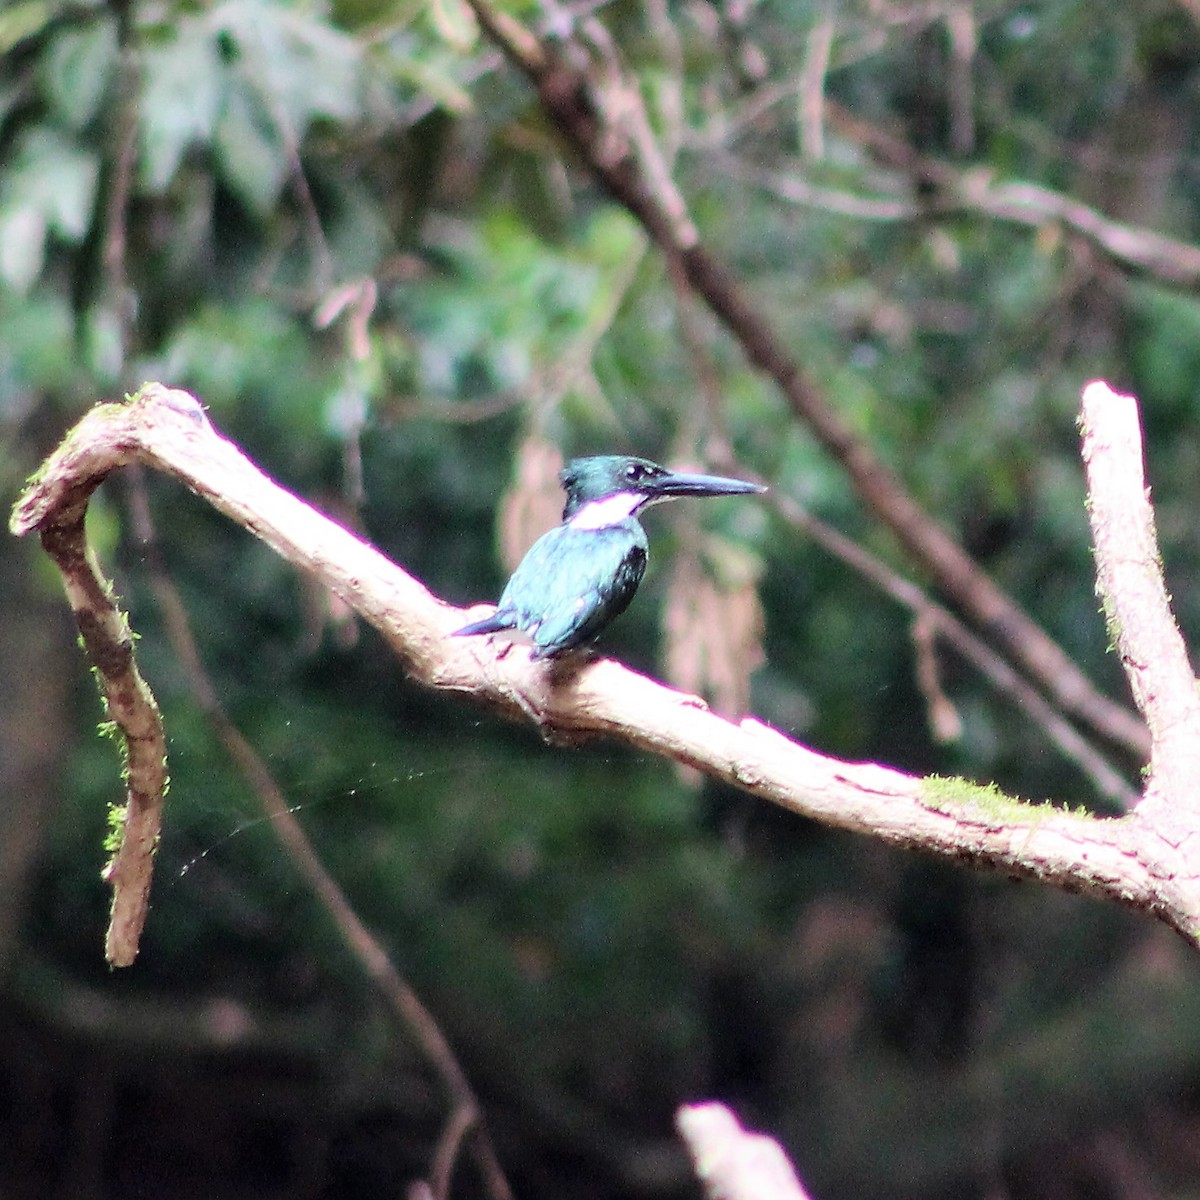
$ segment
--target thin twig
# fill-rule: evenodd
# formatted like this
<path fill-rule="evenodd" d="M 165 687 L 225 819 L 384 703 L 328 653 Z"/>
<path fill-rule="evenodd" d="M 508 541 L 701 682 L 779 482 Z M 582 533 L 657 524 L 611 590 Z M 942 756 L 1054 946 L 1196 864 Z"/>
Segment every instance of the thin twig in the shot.
<path fill-rule="evenodd" d="M 915 615 L 911 628 L 911 633 L 916 659 L 916 680 L 925 702 L 931 734 L 938 743 L 956 742 L 962 736 L 963 724 L 960 714 L 943 687 L 937 655 L 935 622 L 926 610 Z"/>
<path fill-rule="evenodd" d="M 126 260 L 129 206 L 134 168 L 136 163 L 139 126 L 138 97 L 141 69 L 135 38 L 132 4 L 117 5 L 117 34 L 120 57 L 120 64 L 114 109 L 114 127 L 112 131 L 109 188 L 105 209 L 102 260 L 106 300 L 115 319 L 118 339 L 119 369 L 123 373 L 129 352 L 135 304 L 129 293 Z"/>
<path fill-rule="evenodd" d="M 470 401 L 445 401 L 426 399 L 405 400 L 386 398 L 374 406 L 375 417 L 384 424 L 426 419 L 453 424 L 471 424 L 491 419 L 520 406 L 527 399 L 521 390 L 501 392 L 483 399 Z"/>
<path fill-rule="evenodd" d="M 1200 288 L 1200 247 L 1161 235 L 1155 231 L 1114 221 L 1081 202 L 1040 185 L 1019 181 L 997 181 L 987 172 L 958 172 L 944 164 L 922 159 L 919 164 L 896 151 L 899 166 L 920 182 L 937 182 L 937 191 L 920 198 L 863 195 L 808 183 L 799 172 L 786 172 L 750 164 L 725 153 L 712 156 L 714 164 L 732 177 L 748 182 L 783 201 L 859 220 L 878 221 L 912 221 L 971 212 L 1038 230 L 1056 222 L 1079 236 L 1118 265 L 1154 276 L 1163 282 L 1191 288 Z M 886 143 L 896 152 L 895 141 Z"/>
<path fill-rule="evenodd" d="M 479 1110 L 460 1104 L 450 1116 L 445 1125 L 435 1153 L 431 1174 L 431 1189 L 435 1200 L 448 1200 L 450 1192 L 454 1168 L 464 1140 L 479 1124 Z M 494 1170 L 499 1174 L 500 1168 L 492 1154 Z"/>
<path fill-rule="evenodd" d="M 806 50 L 800 78 L 800 140 L 803 157 L 812 162 L 819 162 L 825 158 L 824 127 L 824 110 L 825 90 L 835 29 L 833 13 L 827 7 L 809 33 L 806 42 Z"/>
<path fill-rule="evenodd" d="M 1004 659 L 943 606 L 936 603 L 921 587 L 892 569 L 875 555 L 816 517 L 792 498 L 774 490 L 763 499 L 784 519 L 803 532 L 834 557 L 846 564 L 879 590 L 923 621 L 933 636 L 940 637 L 1026 715 L 1033 726 L 1090 780 L 1097 793 L 1125 811 L 1134 808 L 1140 798 L 1119 770 Z M 748 479 L 753 477 L 745 468 L 739 468 Z"/>
<path fill-rule="evenodd" d="M 256 58 L 247 64 L 243 71 L 247 84 L 254 89 L 274 124 L 287 158 L 289 182 L 298 205 L 314 267 L 313 293 L 322 296 L 331 286 L 335 264 L 303 163 L 299 136 L 276 90 L 270 85 L 266 59 L 267 51 L 260 37 L 254 39 Z M 242 45 L 251 44 L 248 38 Z"/>
<path fill-rule="evenodd" d="M 978 31 L 975 16 L 970 3 L 953 0 L 946 10 L 945 19 L 950 41 L 950 52 L 947 76 L 947 100 L 950 110 L 950 143 L 956 154 L 965 155 L 972 151 L 975 143 L 974 100 L 972 69 L 978 46 Z"/>
<path fill-rule="evenodd" d="M 902 139 L 865 120 L 832 101 L 827 106 L 828 120 L 839 133 L 864 147 L 878 162 L 900 171 L 933 194 L 923 198 L 926 214 L 974 212 L 1038 229 L 1054 221 L 1083 238 L 1124 269 L 1143 272 L 1163 282 L 1191 289 L 1200 288 L 1200 247 L 1145 228 L 1116 221 L 1072 197 L 1031 182 L 997 180 L 993 172 L 986 169 L 960 169 L 920 153 Z"/>
<path fill-rule="evenodd" d="M 664 160 L 673 171 L 685 133 L 686 125 L 684 94 L 685 56 L 677 22 L 673 17 L 667 0 L 644 0 L 648 23 L 661 53 L 665 68 L 656 88 L 657 106 Z"/>
<path fill-rule="evenodd" d="M 170 641 L 199 708 L 219 742 L 255 792 L 281 845 L 337 928 L 347 948 L 384 997 L 441 1082 L 451 1109 L 435 1158 L 432 1174 L 436 1200 L 446 1200 L 456 1155 L 468 1135 L 482 1177 L 493 1200 L 511 1200 L 512 1194 L 482 1121 L 479 1102 L 445 1035 L 407 980 L 398 971 L 384 947 L 364 925 L 332 875 L 328 872 L 262 757 L 226 714 L 200 655 L 184 604 L 164 564 L 144 487 L 137 478 L 128 493 L 133 528 L 142 545 L 150 580 Z"/>
<path fill-rule="evenodd" d="M 731 155 L 715 154 L 710 157 L 714 165 L 729 176 L 751 184 L 786 202 L 860 220 L 875 221 L 906 221 L 929 217 L 929 206 L 906 197 L 868 196 L 808 183 L 797 171 L 786 173 L 749 164 Z"/>

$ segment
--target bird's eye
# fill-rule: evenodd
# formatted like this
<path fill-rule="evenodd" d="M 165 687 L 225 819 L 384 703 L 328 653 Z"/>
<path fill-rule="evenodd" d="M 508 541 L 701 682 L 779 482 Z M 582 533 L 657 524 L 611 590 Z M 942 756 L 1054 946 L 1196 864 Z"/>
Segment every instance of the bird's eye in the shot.
<path fill-rule="evenodd" d="M 645 478 L 647 472 L 644 466 L 638 463 L 634 463 L 627 466 L 625 473 L 628 480 L 632 482 L 638 482 Z"/>

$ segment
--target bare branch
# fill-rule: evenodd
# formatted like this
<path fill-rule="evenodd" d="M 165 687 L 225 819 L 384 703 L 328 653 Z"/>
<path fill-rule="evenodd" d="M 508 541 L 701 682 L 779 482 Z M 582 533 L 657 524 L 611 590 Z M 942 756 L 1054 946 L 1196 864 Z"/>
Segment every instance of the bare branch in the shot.
<path fill-rule="evenodd" d="M 919 153 L 904 140 L 873 125 L 835 103 L 827 103 L 827 115 L 831 125 L 843 135 L 863 146 L 880 162 L 899 171 L 934 192 L 922 203 L 923 213 L 971 211 L 1036 228 L 1055 222 L 1084 238 L 1121 267 L 1146 273 L 1164 282 L 1191 289 L 1200 288 L 1200 247 L 1145 228 L 1118 222 L 1074 198 L 1039 185 L 1021 181 L 997 181 L 991 171 L 976 168 L 963 170 Z M 778 179 L 770 185 L 775 194 L 785 195 Z"/>
<path fill-rule="evenodd" d="M 1142 443 L 1136 399 L 1118 394 L 1098 380 L 1084 388 L 1082 413 L 1083 455 L 1087 473 L 1089 500 L 1088 509 L 1095 547 L 1098 585 L 1111 635 L 1132 688 L 1136 704 L 1145 717 L 1152 739 L 1151 769 L 1142 814 L 1194 836 L 1200 826 L 1200 699 L 1185 643 L 1174 620 L 1163 574 L 1153 514 L 1143 473 Z"/>
<path fill-rule="evenodd" d="M 931 636 L 944 641 L 1025 714 L 1039 734 L 1051 742 L 1065 758 L 1074 763 L 1096 788 L 1097 793 L 1122 809 L 1131 809 L 1140 798 L 1119 770 L 1001 656 L 909 578 L 905 578 L 860 545 L 811 514 L 792 498 L 772 491 L 764 500 L 782 517 L 893 600 L 910 611 L 929 631 Z M 753 478 L 753 473 L 739 466 L 740 477 Z"/>
<path fill-rule="evenodd" d="M 997 180 L 990 171 L 975 169 L 960 170 L 920 155 L 898 140 L 867 125 L 830 102 L 831 121 L 844 133 L 861 138 L 880 160 L 905 172 L 908 179 L 934 188 L 930 194 L 919 197 L 866 195 L 811 184 L 797 171 L 770 170 L 744 162 L 728 154 L 717 154 L 712 161 L 731 176 L 748 182 L 783 201 L 860 220 L 877 221 L 927 220 L 931 215 L 974 213 L 1037 229 L 1056 224 L 1086 240 L 1121 268 L 1145 273 L 1166 283 L 1191 289 L 1200 288 L 1200 247 L 1145 228 L 1117 222 L 1074 198 L 1030 182 Z"/>
<path fill-rule="evenodd" d="M 75 479 L 60 492 L 53 518 L 38 526 L 42 544 L 58 568 L 86 651 L 93 665 L 107 714 L 122 739 L 126 796 L 121 820 L 120 843 L 103 874 L 114 890 L 105 956 L 113 966 L 128 966 L 134 961 L 149 902 L 153 856 L 159 836 L 166 783 L 166 743 L 160 712 L 138 669 L 133 652 L 133 634 L 97 564 L 86 538 L 84 523 L 87 500 L 99 480 Z M 58 452 L 67 471 L 76 448 L 70 440 Z M 14 525 L 14 532 L 26 532 Z"/>
<path fill-rule="evenodd" d="M 825 155 L 824 130 L 824 112 L 825 90 L 835 29 L 835 23 L 832 10 L 825 8 L 806 38 L 806 51 L 800 75 L 800 129 L 802 156 L 813 162 L 821 161 Z"/>
<path fill-rule="evenodd" d="M 253 89 L 269 115 L 286 156 L 291 186 L 300 214 L 313 264 L 314 279 L 310 287 L 318 296 L 330 288 L 334 270 L 334 261 L 301 157 L 299 137 L 289 114 L 276 91 L 262 82 L 271 77 L 267 67 L 268 50 L 252 24 L 249 28 L 256 36 L 240 41 L 243 50 L 252 47 L 253 58 L 240 62 L 238 67 L 248 85 Z"/>
<path fill-rule="evenodd" d="M 440 600 L 384 556 L 270 480 L 210 425 L 199 403 L 187 393 L 149 383 L 128 405 L 102 405 L 87 415 L 50 459 L 14 510 L 11 529 L 18 534 L 36 529 L 53 544 L 69 545 L 68 571 L 84 553 L 82 515 L 91 491 L 111 472 L 137 461 L 168 473 L 320 581 L 378 629 L 416 682 L 461 693 L 518 720 L 531 717 L 548 740 L 570 744 L 599 734 L 671 759 L 800 814 L 907 848 L 924 850 L 1075 890 L 1089 890 L 1154 914 L 1195 941 L 1200 940 L 1200 862 L 1188 841 L 1156 826 L 1145 804 L 1127 818 L 1106 820 L 1027 805 L 960 781 L 923 780 L 874 764 L 851 764 L 815 753 L 751 717 L 734 723 L 708 710 L 700 699 L 671 690 L 612 661 L 537 663 L 520 653 L 501 654 L 484 639 L 451 639 L 466 614 Z M 104 586 L 69 593 L 82 629 L 102 622 L 114 603 Z M 110 674 L 122 680 L 131 665 L 128 651 L 117 660 L 94 658 L 107 688 Z M 132 697 L 128 729 L 135 734 L 154 706 L 148 694 Z"/>
<path fill-rule="evenodd" d="M 139 93 L 141 71 L 132 24 L 132 7 L 118 6 L 116 10 L 120 66 L 117 95 L 113 106 L 112 129 L 108 141 L 110 158 L 109 187 L 105 201 L 102 261 L 106 303 L 109 307 L 117 338 L 117 367 L 123 372 L 128 351 L 135 309 L 134 299 L 129 289 L 126 265 L 129 203 L 137 157 L 137 139 L 139 131 Z"/>
<path fill-rule="evenodd" d="M 860 220 L 888 222 L 928 218 L 929 206 L 908 198 L 859 194 L 812 184 L 796 173 L 770 170 L 750 165 L 731 155 L 722 154 L 712 157 L 715 164 L 732 177 L 751 184 L 786 202 Z"/>
<path fill-rule="evenodd" d="M 1116 221 L 1077 199 L 1037 184 L 1019 180 L 997 180 L 991 171 L 977 168 L 960 169 L 919 153 L 904 141 L 876 127 L 829 100 L 826 105 L 827 118 L 840 133 L 864 146 L 878 161 L 903 173 L 905 181 L 922 185 L 927 194 L 898 196 L 861 194 L 811 184 L 798 170 L 782 171 L 748 163 L 729 153 L 714 152 L 711 159 L 727 174 L 750 183 L 784 201 L 860 220 L 879 221 L 928 220 L 930 216 L 973 213 L 1036 229 L 1056 224 L 1087 241 L 1120 267 L 1149 275 L 1163 282 L 1188 289 L 1200 289 L 1200 247 L 1145 228 Z"/>
<path fill-rule="evenodd" d="M 937 657 L 935 624 L 929 613 L 923 610 L 917 613 L 911 625 L 911 634 L 916 655 L 916 680 L 926 704 L 931 734 L 938 743 L 956 742 L 962 735 L 963 723 L 960 714 L 943 687 Z"/>
<path fill-rule="evenodd" d="M 978 30 L 974 13 L 969 3 L 951 3 L 946 10 L 945 19 L 950 41 L 950 54 L 947 66 L 947 100 L 950 110 L 950 143 L 956 153 L 965 155 L 973 150 L 975 142 L 973 66 L 978 47 Z"/>

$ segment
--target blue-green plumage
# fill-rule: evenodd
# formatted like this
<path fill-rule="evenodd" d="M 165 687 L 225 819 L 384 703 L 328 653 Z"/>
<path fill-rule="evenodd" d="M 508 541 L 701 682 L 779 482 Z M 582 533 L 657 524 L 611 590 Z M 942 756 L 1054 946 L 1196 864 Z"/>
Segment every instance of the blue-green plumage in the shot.
<path fill-rule="evenodd" d="M 531 658 L 538 659 L 562 655 L 590 643 L 611 620 L 627 608 L 645 572 L 648 555 L 647 537 L 635 515 L 650 504 L 682 496 L 712 496 L 763 491 L 758 485 L 720 477 L 674 473 L 645 459 L 618 456 L 602 456 L 573 460 L 559 475 L 567 496 L 562 523 L 539 538 L 524 557 L 502 593 L 495 614 L 455 631 L 455 636 L 504 632 L 532 643 Z"/>

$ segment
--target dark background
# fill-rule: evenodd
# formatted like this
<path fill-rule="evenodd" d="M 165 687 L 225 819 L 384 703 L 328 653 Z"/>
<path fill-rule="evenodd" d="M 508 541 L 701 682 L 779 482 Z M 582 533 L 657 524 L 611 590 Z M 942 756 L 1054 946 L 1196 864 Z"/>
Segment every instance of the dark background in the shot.
<path fill-rule="evenodd" d="M 680 1102 L 718 1098 L 781 1139 L 816 1198 L 1194 1197 L 1200 1164 L 1200 973 L 1192 953 L 1163 929 L 1115 908 L 938 864 L 825 829 L 612 745 L 567 752 L 409 683 L 379 641 L 245 533 L 164 479 L 106 483 L 89 528 L 139 633 L 138 657 L 167 720 L 172 781 L 148 927 L 136 966 L 113 973 L 103 964 L 105 808 L 120 798 L 120 768 L 54 575 L 31 538 L 0 551 L 0 1189 L 6 1197 L 394 1196 L 425 1175 L 446 1114 L 440 1089 L 279 847 L 273 827 L 205 723 L 151 588 L 154 557 L 179 590 L 223 707 L 265 758 L 327 866 L 439 1021 L 479 1095 L 504 1166 L 520 1197 L 683 1197 L 697 1192 L 671 1127 Z M 524 81 L 503 65 L 459 2 L 20 3 L 0 13 L 0 475 L 6 500 L 86 407 L 153 378 L 196 391 L 216 424 L 277 479 L 355 528 L 448 600 L 494 599 L 513 555 L 555 518 L 554 456 L 615 450 L 756 473 L 905 575 L 913 569 L 784 403 L 556 138 Z M 1075 422 L 1081 384 L 1101 376 L 1140 395 L 1166 572 L 1185 635 L 1200 627 L 1196 502 L 1200 309 L 1190 289 L 1126 267 L 1054 220 L 1003 221 L 969 204 L 928 203 L 931 186 L 828 124 L 817 148 L 802 112 L 818 91 L 947 169 L 1043 185 L 1131 226 L 1192 242 L 1200 225 L 1200 24 L 1188 4 L 618 3 L 597 8 L 701 228 L 844 419 L 1108 694 L 1125 697 L 1094 595 Z M 653 512 L 651 575 L 603 649 L 638 667 L 753 712 L 827 754 L 995 782 L 1012 794 L 1104 809 L 1106 802 L 1031 720 L 950 651 L 939 647 L 940 681 L 963 723 L 960 738 L 937 743 L 917 678 L 911 616 L 762 503 L 737 499 Z M 727 641 L 701 647 L 688 599 L 707 579 Z M 791 204 L 748 181 L 757 170 L 806 185 L 811 203 Z M 130 515 L 136 487 L 148 492 L 157 545 L 149 552 Z M 479 1194 L 466 1159 L 453 1194 Z M 1138 764 L 1108 748 L 1135 786 Z M 560 15 L 519 10 L 534 29 Z"/>

